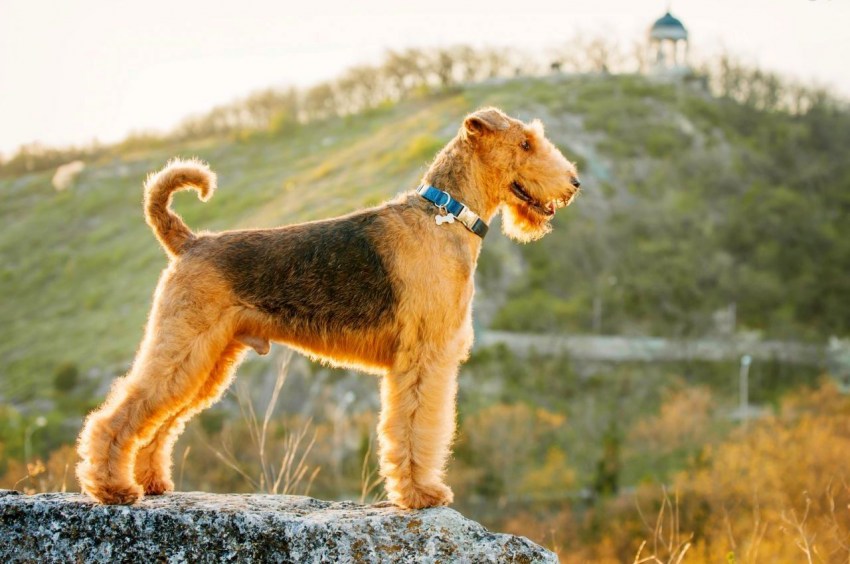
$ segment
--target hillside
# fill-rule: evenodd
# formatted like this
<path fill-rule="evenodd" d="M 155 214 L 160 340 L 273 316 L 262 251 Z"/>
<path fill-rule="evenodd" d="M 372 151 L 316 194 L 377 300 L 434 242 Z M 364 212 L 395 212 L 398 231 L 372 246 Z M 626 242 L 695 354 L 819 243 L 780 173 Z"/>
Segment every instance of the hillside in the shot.
<path fill-rule="evenodd" d="M 200 155 L 219 173 L 219 190 L 205 205 L 189 193 L 178 195 L 175 206 L 195 230 L 269 226 L 345 213 L 413 187 L 435 152 L 455 133 L 465 113 L 481 105 L 494 104 L 523 119 L 542 118 L 549 136 L 579 165 L 584 189 L 578 201 L 554 220 L 554 233 L 531 245 L 512 244 L 493 226 L 480 259 L 475 311 L 477 328 L 569 336 L 575 343 L 592 334 L 628 337 L 703 338 L 748 348 L 759 337 L 823 346 L 830 336 L 850 336 L 850 159 L 850 113 L 842 102 L 775 82 L 769 74 L 737 71 L 729 75 L 763 80 L 730 80 L 709 94 L 702 80 L 672 85 L 635 76 L 582 75 L 500 80 L 438 88 L 411 81 L 400 102 L 384 102 L 380 90 L 362 112 L 328 119 L 326 104 L 313 104 L 309 125 L 269 118 L 280 99 L 262 94 L 273 103 L 234 126 L 227 118 L 245 109 L 246 101 L 194 119 L 190 133 L 135 139 L 87 153 L 86 168 L 72 189 L 57 193 L 50 184 L 55 167 L 84 153 L 55 151 L 30 167 L 27 154 L 0 165 L 0 296 L 0 486 L 32 492 L 73 490 L 74 441 L 82 418 L 133 357 L 164 256 L 141 216 L 142 181 L 172 156 Z M 796 560 L 803 540 L 819 554 L 846 554 L 850 520 L 847 466 L 849 397 L 817 367 L 792 365 L 769 355 L 753 355 L 747 409 L 739 411 L 739 360 L 594 361 L 532 347 L 521 355 L 496 344 L 476 349 L 462 370 L 458 398 L 458 432 L 448 476 L 459 510 L 491 528 L 524 535 L 558 552 L 563 561 L 633 561 L 643 548 L 670 562 L 688 545 L 696 561 Z M 189 424 L 176 449 L 177 490 L 313 495 L 325 499 L 375 501 L 382 496 L 375 451 L 378 392 L 374 378 L 323 368 L 276 348 L 268 358 L 250 356 L 225 399 Z M 277 463 L 293 472 L 282 486 L 273 480 Z M 380 68 L 374 72 L 392 92 L 399 82 Z M 330 86 L 312 88 L 326 103 Z M 280 398 L 273 390 L 286 379 Z"/>
<path fill-rule="evenodd" d="M 435 151 L 454 134 L 464 114 L 482 104 L 494 104 L 523 119 L 542 117 L 550 137 L 579 165 L 585 189 L 578 203 L 555 219 L 553 235 L 524 248 L 510 245 L 497 232 L 488 239 L 481 262 L 480 324 L 511 330 L 676 335 L 702 334 L 713 330 L 712 314 L 735 303 L 738 327 L 781 337 L 819 340 L 850 332 L 850 281 L 845 275 L 850 265 L 850 228 L 845 220 L 850 204 L 850 165 L 841 156 L 850 139 L 849 114 L 830 105 L 796 116 L 712 97 L 697 87 L 655 83 L 636 76 L 587 76 L 494 81 L 428 95 L 345 118 L 335 118 L 279 133 L 257 133 L 129 152 L 88 164 L 73 189 L 56 193 L 50 182 L 53 171 L 0 178 L 0 213 L 5 228 L 0 235 L 2 313 L 0 317 L 0 397 L 20 405 L 46 394 L 58 369 L 71 363 L 82 371 L 118 369 L 129 361 L 140 338 L 155 281 L 166 260 L 141 217 L 142 179 L 173 155 L 200 155 L 219 173 L 219 190 L 211 201 L 202 205 L 190 193 L 177 196 L 176 207 L 195 230 L 270 226 L 347 212 L 413 187 Z"/>

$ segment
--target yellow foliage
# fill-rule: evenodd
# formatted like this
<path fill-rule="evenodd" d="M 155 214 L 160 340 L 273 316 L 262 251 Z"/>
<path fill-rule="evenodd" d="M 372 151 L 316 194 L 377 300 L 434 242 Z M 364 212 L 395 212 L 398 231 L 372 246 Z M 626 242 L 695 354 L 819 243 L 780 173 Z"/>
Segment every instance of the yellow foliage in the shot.
<path fill-rule="evenodd" d="M 644 419 L 638 422 L 630 433 L 628 442 L 638 446 L 641 450 L 658 453 L 669 452 L 686 445 L 701 444 L 709 429 L 714 409 L 714 402 L 710 390 L 705 387 L 689 387 L 669 394 L 662 405 L 659 414 Z"/>
<path fill-rule="evenodd" d="M 575 484 L 575 471 L 568 465 L 566 453 L 560 448 L 552 445 L 548 450 L 543 464 L 526 472 L 521 481 L 520 492 L 536 497 L 549 493 L 567 491 L 573 488 Z"/>
<path fill-rule="evenodd" d="M 850 497 L 848 463 L 850 459 L 850 399 L 840 394 L 833 384 L 827 383 L 817 390 L 798 395 L 784 404 L 779 414 L 737 431 L 729 440 L 704 454 L 704 466 L 680 473 L 675 480 L 682 501 L 683 527 L 690 527 L 695 533 L 694 553 L 709 561 L 719 561 L 732 554 L 738 562 L 777 561 L 787 562 L 822 559 L 826 561 L 842 560 L 846 562 L 850 556 Z"/>
<path fill-rule="evenodd" d="M 556 446 L 558 433 L 566 422 L 565 416 L 523 404 L 497 404 L 487 407 L 463 420 L 461 436 L 465 448 L 470 450 L 476 459 L 484 461 L 490 477 L 498 486 L 501 494 L 511 497 L 529 493 L 546 492 L 545 488 L 534 483 L 538 479 L 545 483 L 573 484 L 574 478 L 573 470 L 569 467 L 563 450 Z M 545 457 L 545 462 L 541 468 L 540 461 Z"/>

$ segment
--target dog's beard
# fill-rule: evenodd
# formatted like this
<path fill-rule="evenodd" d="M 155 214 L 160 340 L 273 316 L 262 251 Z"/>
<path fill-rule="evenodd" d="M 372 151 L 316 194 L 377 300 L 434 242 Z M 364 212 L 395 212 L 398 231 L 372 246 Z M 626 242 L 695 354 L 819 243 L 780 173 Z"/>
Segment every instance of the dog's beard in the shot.
<path fill-rule="evenodd" d="M 552 228 L 549 221 L 551 217 L 546 217 L 532 210 L 528 206 L 521 204 L 515 205 L 504 205 L 501 224 L 503 233 L 511 239 L 520 242 L 525 243 L 538 240 L 551 231 Z"/>

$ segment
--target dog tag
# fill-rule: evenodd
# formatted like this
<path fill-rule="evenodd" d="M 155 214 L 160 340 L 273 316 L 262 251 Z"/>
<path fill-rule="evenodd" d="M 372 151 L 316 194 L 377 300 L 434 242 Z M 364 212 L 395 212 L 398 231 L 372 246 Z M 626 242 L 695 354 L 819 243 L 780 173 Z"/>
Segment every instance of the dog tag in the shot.
<path fill-rule="evenodd" d="M 441 225 L 444 223 L 453 223 L 455 219 L 455 218 L 452 214 L 448 214 L 443 216 L 439 215 L 435 216 L 435 220 L 437 225 Z"/>

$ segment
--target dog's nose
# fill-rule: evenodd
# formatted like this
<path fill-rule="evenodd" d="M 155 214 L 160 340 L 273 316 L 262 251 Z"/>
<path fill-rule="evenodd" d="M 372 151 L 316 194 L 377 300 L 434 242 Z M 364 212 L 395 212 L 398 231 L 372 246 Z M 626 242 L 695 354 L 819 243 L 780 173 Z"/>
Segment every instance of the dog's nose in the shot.
<path fill-rule="evenodd" d="M 579 188 L 581 184 L 581 183 L 578 177 L 573 177 L 571 180 L 572 185 L 576 188 Z"/>

